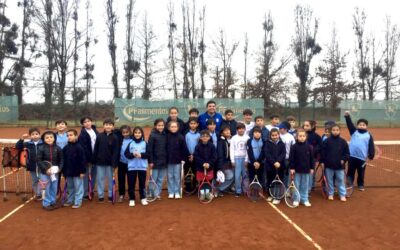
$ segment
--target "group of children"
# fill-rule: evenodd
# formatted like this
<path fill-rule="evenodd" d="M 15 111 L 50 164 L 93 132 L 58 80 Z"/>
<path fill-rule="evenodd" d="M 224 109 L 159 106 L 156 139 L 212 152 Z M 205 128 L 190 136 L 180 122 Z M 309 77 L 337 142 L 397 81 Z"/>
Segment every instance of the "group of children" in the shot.
<path fill-rule="evenodd" d="M 26 148 L 30 154 L 27 169 L 31 173 L 33 189 L 37 200 L 42 200 L 43 209 L 52 210 L 56 208 L 57 193 L 60 189 L 60 176 L 64 176 L 67 182 L 68 196 L 64 206 L 81 207 L 83 200 L 93 197 L 92 188 L 97 186 L 98 202 L 104 202 L 105 196 L 104 192 L 106 179 L 108 184 L 108 201 L 112 201 L 112 178 L 118 171 L 118 180 L 119 202 L 124 202 L 126 191 L 126 179 L 128 183 L 129 206 L 135 206 L 135 186 L 138 179 L 141 205 L 148 205 L 145 191 L 147 171 L 150 167 L 152 177 L 160 188 L 167 175 L 168 199 L 182 199 L 181 186 L 181 166 L 186 173 L 190 170 L 195 173 L 197 181 L 207 178 L 214 183 L 217 196 L 223 196 L 225 192 L 234 192 L 237 197 L 247 192 L 248 184 L 257 175 L 268 197 L 268 201 L 279 204 L 281 200 L 274 200 L 268 193 L 268 188 L 277 174 L 287 187 L 292 176 L 300 193 L 300 202 L 305 206 L 310 207 L 309 194 L 314 185 L 313 174 L 316 164 L 322 164 L 329 186 L 329 200 L 333 200 L 334 189 L 336 185 L 341 201 L 346 201 L 345 179 L 347 175 L 351 184 L 358 170 L 357 184 L 360 191 L 364 190 L 365 160 L 374 158 L 374 149 L 373 138 L 367 129 L 368 121 L 364 119 L 358 120 L 355 127 L 352 122 L 349 113 L 344 114 L 351 136 L 350 145 L 340 135 L 340 125 L 327 121 L 323 138 L 316 133 L 316 121 L 304 121 L 302 128 L 296 129 L 296 121 L 294 117 L 287 117 L 286 121 L 281 122 L 279 116 L 271 115 L 271 124 L 264 126 L 264 117 L 256 116 L 253 123 L 253 112 L 249 109 L 243 110 L 244 122 L 235 122 L 233 111 L 227 109 L 223 120 L 218 113 L 210 115 L 206 113 L 200 116 L 197 109 L 191 109 L 186 123 L 179 118 L 179 110 L 175 107 L 170 107 L 168 119 L 157 119 L 147 141 L 142 128 L 125 125 L 116 130 L 113 120 L 108 119 L 103 122 L 103 132 L 98 132 L 90 117 L 81 118 L 82 128 L 80 134 L 74 129 L 67 129 L 67 122 L 62 120 L 56 122 L 56 132 L 46 131 L 40 137 L 40 131 L 36 128 L 31 128 L 17 143 L 17 148 L 21 149 Z M 161 187 L 156 195 L 157 199 L 161 199 Z M 51 168 L 41 162 L 51 161 Z M 345 172 L 345 162 L 349 163 L 347 174 Z M 41 189 L 45 189 L 45 197 L 41 197 Z M 211 100 L 207 106 L 216 104 Z M 29 136 L 31 141 L 25 141 Z"/>

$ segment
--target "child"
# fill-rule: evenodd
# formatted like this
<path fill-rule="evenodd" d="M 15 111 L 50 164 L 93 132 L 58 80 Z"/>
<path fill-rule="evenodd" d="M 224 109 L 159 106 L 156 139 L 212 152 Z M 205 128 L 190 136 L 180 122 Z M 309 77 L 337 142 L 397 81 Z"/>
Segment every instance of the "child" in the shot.
<path fill-rule="evenodd" d="M 187 160 L 185 162 L 184 168 L 185 174 L 188 173 L 189 169 L 191 169 L 192 173 L 196 173 L 196 170 L 194 162 L 194 154 L 195 148 L 199 141 L 200 135 L 198 128 L 199 124 L 197 118 L 194 117 L 190 117 L 188 123 L 189 127 L 189 131 L 187 132 L 185 136 L 185 140 L 187 148 L 188 156 Z"/>
<path fill-rule="evenodd" d="M 92 124 L 92 118 L 86 116 L 81 118 L 80 122 L 82 126 L 80 134 L 78 138 L 78 142 L 80 143 L 83 148 L 85 152 L 85 158 L 87 162 L 86 173 L 84 179 L 84 195 L 83 199 L 87 200 L 89 198 L 88 193 L 89 195 L 89 175 L 90 173 L 92 182 L 91 184 L 92 188 L 94 188 L 97 175 L 96 167 L 93 163 L 93 157 L 94 147 L 98 133 L 96 126 Z"/>
<path fill-rule="evenodd" d="M 290 128 L 288 132 L 295 138 L 296 136 L 296 120 L 294 116 L 287 116 L 286 121 L 289 122 L 290 126 Z"/>
<path fill-rule="evenodd" d="M 37 157 L 38 149 L 43 143 L 40 137 L 40 130 L 37 128 L 30 128 L 27 134 L 23 134 L 20 140 L 16 144 L 16 148 L 19 150 L 27 149 L 28 156 L 28 160 L 26 168 L 30 173 L 32 181 L 32 190 L 34 191 L 35 199 L 37 200 L 41 200 L 41 195 L 38 184 L 39 180 L 39 175 L 37 167 Z M 25 139 L 29 138 L 30 136 L 30 141 L 24 142 Z"/>
<path fill-rule="evenodd" d="M 271 115 L 270 118 L 270 124 L 265 127 L 267 128 L 269 132 L 270 131 L 274 128 L 279 129 L 278 126 L 280 122 L 280 116 L 278 115 Z"/>
<path fill-rule="evenodd" d="M 316 121 L 312 120 L 306 120 L 303 124 L 303 129 L 306 131 L 307 135 L 307 142 L 311 147 L 312 145 L 313 152 L 314 162 L 318 162 L 319 158 L 320 149 L 322 144 L 322 140 L 320 136 L 316 133 Z M 313 173 L 310 179 L 309 187 L 310 189 L 309 191 L 313 190 L 315 182 L 315 177 Z"/>
<path fill-rule="evenodd" d="M 148 157 L 149 157 L 148 161 L 150 169 L 152 169 L 152 177 L 156 183 L 159 188 L 159 193 L 155 195 L 159 201 L 161 198 L 161 189 L 163 182 L 164 177 L 166 176 L 167 168 L 167 136 L 165 132 L 165 124 L 163 119 L 159 118 L 154 121 L 154 127 L 150 135 L 148 142 Z"/>
<path fill-rule="evenodd" d="M 277 173 L 282 181 L 283 180 L 284 172 L 284 168 L 286 152 L 285 145 L 280 138 L 280 135 L 278 129 L 274 128 L 270 132 L 270 138 L 265 144 L 264 151 L 265 157 L 265 161 L 267 172 L 267 182 L 266 186 L 268 190 Z M 267 201 L 271 201 L 275 204 L 279 204 L 280 200 L 272 198 L 270 193 Z"/>
<path fill-rule="evenodd" d="M 189 114 L 189 118 L 185 125 L 186 130 L 185 133 L 187 133 L 190 128 L 189 126 L 190 120 L 191 117 L 196 118 L 197 122 L 198 121 L 199 111 L 197 108 L 191 108 L 188 113 Z"/>
<path fill-rule="evenodd" d="M 248 140 L 247 145 L 248 166 L 249 176 L 251 182 L 254 178 L 257 173 L 257 175 L 260 183 L 264 183 L 264 163 L 263 165 L 264 159 L 264 153 L 263 149 L 264 145 L 264 142 L 262 138 L 262 131 L 260 127 L 256 126 L 253 130 L 253 137 Z"/>
<path fill-rule="evenodd" d="M 255 127 L 259 127 L 260 128 L 262 132 L 262 136 L 261 137 L 264 142 L 268 140 L 269 136 L 269 130 L 265 127 L 264 122 L 264 118 L 261 116 L 256 116 L 254 120 L 255 120 L 255 126 L 249 133 L 249 137 L 252 138 L 253 138 L 253 132 Z"/>
<path fill-rule="evenodd" d="M 112 203 L 112 184 L 113 176 L 115 176 L 115 168 L 116 170 L 118 165 L 119 147 L 119 141 L 117 136 L 113 133 L 114 127 L 114 121 L 110 119 L 107 119 L 103 121 L 104 132 L 98 135 L 96 141 L 93 154 L 94 158 L 94 162 L 97 167 L 97 185 L 98 199 L 99 203 L 104 203 L 104 191 L 105 179 L 107 179 L 108 187 L 108 201 Z"/>
<path fill-rule="evenodd" d="M 83 186 L 83 178 L 85 174 L 86 170 L 86 165 L 85 152 L 83 148 L 78 141 L 78 133 L 75 129 L 71 129 L 67 131 L 68 143 L 63 149 L 64 167 L 62 172 L 67 182 L 67 190 L 68 196 L 67 201 L 64 205 L 65 207 L 72 206 L 73 209 L 81 208 L 84 191 Z"/>
<path fill-rule="evenodd" d="M 309 180 L 314 171 L 314 162 L 313 151 L 310 145 L 307 144 L 307 134 L 305 130 L 299 129 L 297 132 L 297 139 L 296 143 L 292 147 L 290 153 L 290 169 L 291 175 L 294 175 L 295 184 L 299 191 L 300 195 L 300 200 L 302 204 L 307 207 L 311 206 L 308 193 L 309 191 Z M 294 204 L 296 206 L 300 204 Z"/>
<path fill-rule="evenodd" d="M 184 136 L 179 132 L 179 123 L 176 121 L 170 121 L 168 124 L 169 133 L 167 135 L 167 160 L 168 167 L 167 165 L 168 176 L 167 180 L 168 184 L 168 199 L 181 199 L 180 191 L 181 185 L 181 165 L 185 160 L 187 156 L 187 150 Z"/>
<path fill-rule="evenodd" d="M 325 140 L 322 146 L 321 153 L 321 159 L 322 167 L 324 167 L 329 189 L 328 192 L 328 200 L 333 200 L 334 190 L 334 175 L 336 180 L 336 186 L 338 189 L 340 200 L 345 203 L 346 199 L 346 194 L 344 164 L 349 158 L 349 148 L 347 143 L 344 139 L 340 137 L 340 129 L 339 125 L 335 124 L 330 127 L 331 136 Z"/>
<path fill-rule="evenodd" d="M 230 154 L 232 166 L 235 168 L 235 196 L 238 197 L 242 194 L 241 178 L 245 178 L 248 176 L 245 167 L 247 163 L 245 162 L 247 157 L 247 141 L 249 140 L 249 136 L 245 134 L 245 125 L 240 122 L 237 125 L 237 134 L 232 137 L 230 147 Z"/>
<path fill-rule="evenodd" d="M 234 181 L 234 173 L 231 162 L 230 153 L 230 147 L 231 131 L 231 127 L 224 124 L 221 128 L 221 135 L 218 141 L 217 152 L 218 163 L 217 166 L 218 172 L 220 171 L 224 173 L 225 178 L 224 182 L 217 186 L 218 196 L 223 197 L 223 191 L 227 190 L 231 186 Z"/>
<path fill-rule="evenodd" d="M 206 130 L 202 130 L 200 133 L 200 141 L 196 147 L 194 155 L 194 159 L 196 166 L 196 178 L 198 182 L 202 181 L 204 177 L 204 169 L 206 169 L 206 176 L 207 180 L 211 181 L 214 175 L 213 171 L 216 165 L 217 159 L 217 155 L 216 150 L 213 144 L 210 140 L 210 131 Z M 202 192 L 200 199 L 206 199 L 208 194 Z"/>
<path fill-rule="evenodd" d="M 55 122 L 56 130 L 57 130 L 56 137 L 56 144 L 62 149 L 66 146 L 68 142 L 67 133 L 67 122 L 64 120 L 58 120 Z M 58 186 L 57 193 L 58 195 L 60 191 L 61 179 L 61 173 L 60 171 L 58 181 Z"/>
<path fill-rule="evenodd" d="M 42 205 L 45 210 L 49 211 L 53 210 L 57 208 L 56 203 L 56 198 L 58 182 L 59 175 L 57 174 L 62 171 L 63 165 L 63 160 L 62 151 L 60 147 L 56 145 L 56 135 L 51 131 L 46 131 L 42 136 L 42 140 L 44 143 L 38 148 L 37 157 L 38 166 L 40 173 L 40 185 L 45 184 L 45 197 L 42 197 Z M 48 161 L 53 165 L 49 168 L 43 164 L 40 163 L 43 161 Z"/>
<path fill-rule="evenodd" d="M 178 122 L 179 128 L 179 133 L 183 135 L 185 134 L 185 132 L 187 129 L 184 122 L 178 117 L 179 113 L 179 112 L 178 108 L 174 107 L 171 107 L 169 110 L 169 116 L 166 121 L 166 124 L 169 124 L 170 121 L 173 121 Z M 168 132 L 168 130 L 165 131 Z"/>
<path fill-rule="evenodd" d="M 232 110 L 231 109 L 227 109 L 224 114 L 225 115 L 225 119 L 222 122 L 221 127 L 222 129 L 222 126 L 229 126 L 231 134 L 233 137 L 236 133 L 236 129 L 237 123 L 235 119 L 234 118 L 234 114 Z"/>
<path fill-rule="evenodd" d="M 375 152 L 375 148 L 374 141 L 372 136 L 368 130 L 368 121 L 365 119 L 359 119 L 357 122 L 357 128 L 353 125 L 350 114 L 347 110 L 345 114 L 346 123 L 350 133 L 351 137 L 349 146 L 350 154 L 348 172 L 349 181 L 353 184 L 356 170 L 358 174 L 357 182 L 359 191 L 365 191 L 364 184 L 364 179 L 366 164 L 367 159 L 374 160 Z"/>
<path fill-rule="evenodd" d="M 128 177 L 128 182 L 129 206 L 131 207 L 135 206 L 135 194 L 136 180 L 138 177 L 139 183 L 139 192 L 140 196 L 141 204 L 145 206 L 148 204 L 145 193 L 146 176 L 148 163 L 147 158 L 148 160 L 147 146 L 144 137 L 143 129 L 140 127 L 135 127 L 133 130 L 133 138 L 129 144 L 128 144 L 124 153 L 125 156 L 128 160 L 128 169 L 127 173 Z"/>
<path fill-rule="evenodd" d="M 213 143 L 215 148 L 217 148 L 218 138 L 216 130 L 216 125 L 217 125 L 214 119 L 212 118 L 210 118 L 207 122 L 207 129 L 210 133 L 212 143 Z"/>
<path fill-rule="evenodd" d="M 124 200 L 124 198 L 126 190 L 126 182 L 128 167 L 128 159 L 125 155 L 126 149 L 127 151 L 127 146 L 132 142 L 132 138 L 131 129 L 128 125 L 124 125 L 120 127 L 120 131 L 122 136 L 122 140 L 120 143 L 120 157 L 118 165 L 118 184 L 119 198 L 118 202 L 122 203 Z"/>
<path fill-rule="evenodd" d="M 322 141 L 325 141 L 330 135 L 331 128 L 334 124 L 335 126 L 335 122 L 331 121 L 326 121 L 324 124 L 324 135 L 322 137 Z"/>
<path fill-rule="evenodd" d="M 249 135 L 249 133 L 253 128 L 255 125 L 256 124 L 252 121 L 252 117 L 253 113 L 251 109 L 244 109 L 243 112 L 243 116 L 244 122 L 243 122 L 245 126 L 245 134 L 248 135 Z"/>
<path fill-rule="evenodd" d="M 284 121 L 279 125 L 280 137 L 282 141 L 285 145 L 286 152 L 284 168 L 284 176 L 283 181 L 287 188 L 290 184 L 289 172 L 289 161 L 290 149 L 293 144 L 295 144 L 295 139 L 288 131 L 290 130 L 290 126 L 289 122 Z"/>

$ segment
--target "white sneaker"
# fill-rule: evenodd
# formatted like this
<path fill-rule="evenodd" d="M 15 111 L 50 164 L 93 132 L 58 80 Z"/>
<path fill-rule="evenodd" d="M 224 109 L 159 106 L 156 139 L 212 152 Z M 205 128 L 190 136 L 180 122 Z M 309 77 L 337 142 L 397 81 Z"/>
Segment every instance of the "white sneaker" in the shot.
<path fill-rule="evenodd" d="M 168 197 L 169 199 L 173 199 L 174 198 L 174 194 L 169 194 Z"/>
<path fill-rule="evenodd" d="M 304 202 L 304 206 L 307 207 L 311 207 L 311 203 L 307 201 L 308 202 Z"/>
<path fill-rule="evenodd" d="M 175 194 L 175 199 L 181 199 L 181 198 L 180 194 Z"/>
<path fill-rule="evenodd" d="M 276 205 L 280 204 L 280 200 L 274 199 L 272 202 L 272 204 Z"/>
<path fill-rule="evenodd" d="M 134 200 L 130 200 L 129 203 L 129 205 L 130 207 L 134 207 L 135 205 L 135 201 Z"/>
<path fill-rule="evenodd" d="M 144 206 L 148 205 L 147 199 L 145 198 L 146 199 L 141 199 L 141 204 Z"/>
<path fill-rule="evenodd" d="M 294 201 L 293 204 L 293 206 L 297 207 L 298 205 L 299 207 L 299 202 L 298 201 Z"/>
<path fill-rule="evenodd" d="M 120 197 L 119 195 L 118 203 L 122 203 L 124 201 L 124 197 L 122 194 Z"/>
<path fill-rule="evenodd" d="M 273 197 L 269 196 L 267 199 L 268 202 L 272 202 L 273 201 Z"/>

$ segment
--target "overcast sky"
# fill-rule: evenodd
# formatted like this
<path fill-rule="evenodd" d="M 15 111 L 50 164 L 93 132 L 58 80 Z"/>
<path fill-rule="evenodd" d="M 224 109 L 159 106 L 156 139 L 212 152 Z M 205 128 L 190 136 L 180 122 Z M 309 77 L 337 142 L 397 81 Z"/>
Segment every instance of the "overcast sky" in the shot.
<path fill-rule="evenodd" d="M 206 5 L 206 58 L 209 69 L 216 63 L 210 54 L 212 45 L 211 41 L 217 36 L 220 29 L 224 29 L 228 38 L 233 41 L 240 41 L 240 45 L 234 56 L 233 67 L 241 79 L 243 72 L 243 41 L 244 33 L 248 33 L 249 43 L 249 51 L 253 54 L 249 59 L 248 75 L 251 80 L 255 77 L 255 54 L 262 41 L 262 25 L 264 14 L 270 11 L 274 20 L 274 35 L 279 48 L 279 56 L 288 53 L 289 48 L 294 31 L 294 9 L 297 4 L 309 5 L 314 11 L 314 16 L 318 18 L 320 22 L 317 40 L 323 47 L 329 43 L 333 24 L 337 29 L 340 46 L 343 52 L 350 52 L 348 60 L 348 70 L 347 74 L 350 78 L 351 68 L 353 64 L 354 34 L 352 28 L 352 15 L 356 6 L 364 9 L 367 15 L 366 30 L 375 34 L 379 41 L 383 38 L 385 15 L 391 16 L 392 22 L 400 25 L 400 16 L 398 10 L 397 1 L 382 0 L 378 1 L 368 0 L 307 1 L 301 1 L 287 0 L 283 1 L 261 0 L 198 0 L 196 3 L 198 12 L 202 6 Z M 91 49 L 94 56 L 95 68 L 94 72 L 95 80 L 94 87 L 109 87 L 111 90 L 97 91 L 97 99 L 107 100 L 112 98 L 111 73 L 110 58 L 107 47 L 107 34 L 105 22 L 105 0 L 91 0 L 94 26 L 94 33 L 100 42 Z M 167 7 L 169 0 L 136 0 L 135 11 L 137 15 L 137 30 L 141 25 L 144 13 L 147 12 L 149 21 L 153 26 L 155 33 L 158 37 L 157 44 L 164 50 L 156 59 L 158 69 L 164 68 L 168 59 L 167 38 Z M 115 0 L 115 5 L 119 20 L 117 27 L 117 54 L 120 86 L 124 87 L 122 62 L 124 58 L 125 30 L 125 18 L 128 0 Z M 21 9 L 17 9 L 17 0 L 9 0 L 6 15 L 10 17 L 13 22 L 21 23 Z M 181 0 L 174 1 L 176 21 L 178 25 L 177 34 L 181 34 Z M 168 72 L 164 71 L 154 77 L 155 85 L 165 84 Z M 84 17 L 83 13 L 86 0 L 81 0 L 81 9 L 80 20 L 83 27 Z M 37 100 L 36 96 L 41 91 L 29 91 L 26 96 L 31 96 L 30 100 Z M 213 84 L 210 73 L 206 76 L 207 88 L 211 88 Z M 323 57 L 324 51 L 312 63 L 311 68 L 314 68 Z M 293 76 L 293 68 L 291 64 L 287 69 L 291 76 L 289 80 L 294 81 L 298 80 Z M 30 73 L 30 77 L 37 79 L 42 75 L 36 72 Z M 135 84 L 139 86 L 141 82 L 137 80 Z M 80 64 L 84 63 L 82 54 Z M 94 99 L 94 92 L 90 97 Z"/>

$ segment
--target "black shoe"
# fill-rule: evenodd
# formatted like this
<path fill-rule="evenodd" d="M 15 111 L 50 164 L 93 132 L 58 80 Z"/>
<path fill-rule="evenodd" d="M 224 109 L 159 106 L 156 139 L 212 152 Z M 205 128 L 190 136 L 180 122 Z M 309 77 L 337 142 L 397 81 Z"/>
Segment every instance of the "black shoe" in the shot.
<path fill-rule="evenodd" d="M 48 206 L 43 206 L 43 209 L 49 211 L 50 211 L 54 210 L 54 206 L 50 205 Z"/>
<path fill-rule="evenodd" d="M 235 197 L 240 197 L 240 194 L 239 193 L 235 193 Z"/>
<path fill-rule="evenodd" d="M 99 198 L 98 201 L 100 203 L 104 203 L 104 198 Z"/>
<path fill-rule="evenodd" d="M 113 200 L 113 198 L 112 197 L 108 197 L 108 202 L 112 202 Z"/>
<path fill-rule="evenodd" d="M 89 201 L 89 197 L 90 196 L 87 195 L 83 196 L 83 200 L 87 201 L 88 199 Z"/>

